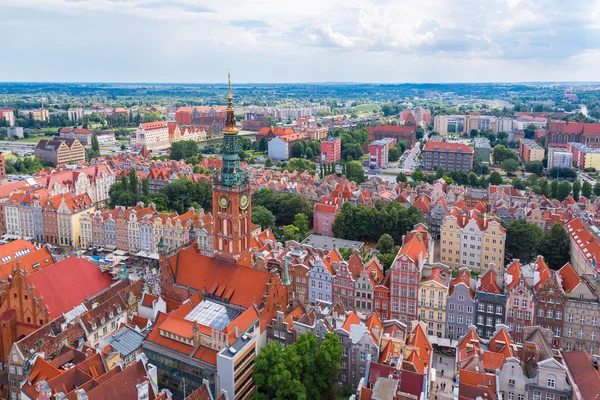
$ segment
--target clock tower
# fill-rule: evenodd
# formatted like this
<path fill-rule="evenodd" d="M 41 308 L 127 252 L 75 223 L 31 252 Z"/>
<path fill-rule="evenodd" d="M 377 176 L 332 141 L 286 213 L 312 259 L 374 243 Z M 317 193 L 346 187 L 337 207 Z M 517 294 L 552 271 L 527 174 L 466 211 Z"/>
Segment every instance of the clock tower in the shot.
<path fill-rule="evenodd" d="M 223 132 L 223 157 L 222 168 L 213 175 L 212 200 L 214 227 L 213 245 L 215 252 L 215 256 L 232 260 L 236 260 L 244 249 L 248 248 L 250 242 L 251 222 L 251 195 L 248 182 L 248 176 L 246 171 L 242 170 L 240 166 L 238 132 L 236 125 L 232 100 L 231 86 L 229 77 L 228 96 L 228 105 L 226 111 L 226 120 Z"/>

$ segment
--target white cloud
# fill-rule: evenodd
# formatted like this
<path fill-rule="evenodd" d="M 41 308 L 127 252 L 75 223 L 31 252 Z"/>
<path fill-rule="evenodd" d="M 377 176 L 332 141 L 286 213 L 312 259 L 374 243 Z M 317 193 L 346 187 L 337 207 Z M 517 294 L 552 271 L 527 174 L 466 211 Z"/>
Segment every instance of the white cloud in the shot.
<path fill-rule="evenodd" d="M 229 58 L 228 62 L 251 66 L 251 57 L 269 61 L 269 67 L 279 72 L 263 73 L 266 80 L 293 80 L 310 73 L 308 80 L 341 80 L 341 73 L 321 62 L 325 52 L 327 63 L 342 63 L 350 80 L 374 80 L 362 76 L 403 80 L 445 80 L 445 72 L 461 78 L 468 71 L 485 80 L 512 79 L 515 73 L 535 79 L 545 73 L 530 74 L 530 68 L 547 68 L 548 74 L 556 79 L 576 79 L 568 75 L 575 65 L 590 75 L 600 41 L 600 2 L 572 2 L 561 0 L 425 0 L 414 2 L 387 0 L 227 0 L 218 2 L 203 0 L 18 0 L 0 0 L 6 22 L 0 26 L 0 35 L 14 38 L 14 58 L 0 65 L 0 73 L 7 77 L 31 73 L 39 60 L 30 49 L 39 49 L 36 40 L 44 39 L 49 59 L 70 56 L 89 57 L 90 49 L 108 56 L 118 53 L 120 62 L 112 65 L 101 59 L 102 77 L 111 71 L 124 79 L 137 76 L 127 71 L 146 65 L 147 71 L 135 71 L 150 80 L 155 75 L 166 76 L 184 71 L 187 81 L 196 74 L 211 77 L 213 73 L 190 69 L 197 64 L 217 75 L 218 66 L 214 61 Z M 59 74 L 82 75 L 86 70 L 69 70 L 70 62 Z M 159 61 L 150 64 L 141 62 L 148 54 Z M 439 66 L 430 70 L 423 65 L 434 62 Z M 397 65 L 392 70 L 380 60 Z M 500 70 L 499 65 L 506 65 L 510 70 Z M 370 69 L 377 69 L 383 73 L 372 74 Z M 295 68 L 289 68 L 290 60 L 294 60 Z M 41 69 L 40 75 L 48 73 L 48 69 Z"/>

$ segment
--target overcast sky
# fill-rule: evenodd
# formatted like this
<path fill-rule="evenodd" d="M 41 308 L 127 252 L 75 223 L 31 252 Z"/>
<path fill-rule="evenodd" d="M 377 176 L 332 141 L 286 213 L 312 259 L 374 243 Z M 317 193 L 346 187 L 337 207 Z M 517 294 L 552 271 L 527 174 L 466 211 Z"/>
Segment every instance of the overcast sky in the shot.
<path fill-rule="evenodd" d="M 185 82 L 224 82 L 228 68 L 235 82 L 313 82 L 336 81 L 371 82 L 470 82 L 503 81 L 600 81 L 600 0 L 200 0 L 0 0 L 0 36 L 2 40 L 0 60 L 0 81 Z"/>

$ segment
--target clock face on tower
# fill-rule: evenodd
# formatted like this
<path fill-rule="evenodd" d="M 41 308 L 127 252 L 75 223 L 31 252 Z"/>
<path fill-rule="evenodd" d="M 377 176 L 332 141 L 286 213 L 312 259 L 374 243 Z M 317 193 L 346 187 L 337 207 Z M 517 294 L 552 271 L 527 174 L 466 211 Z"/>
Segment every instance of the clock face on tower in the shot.
<path fill-rule="evenodd" d="M 227 197 L 225 196 L 221 196 L 219 199 L 219 204 L 221 208 L 227 208 L 229 204 L 229 201 Z"/>
<path fill-rule="evenodd" d="M 240 207 L 243 211 L 244 210 L 248 207 L 249 203 L 249 199 L 248 194 L 245 193 L 241 195 L 240 200 Z"/>

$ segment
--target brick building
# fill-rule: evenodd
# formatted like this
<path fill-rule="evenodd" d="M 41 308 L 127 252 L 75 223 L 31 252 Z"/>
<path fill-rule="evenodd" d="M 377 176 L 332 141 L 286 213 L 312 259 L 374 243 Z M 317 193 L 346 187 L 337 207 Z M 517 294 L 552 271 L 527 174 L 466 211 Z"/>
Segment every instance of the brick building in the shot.
<path fill-rule="evenodd" d="M 473 159 L 474 153 L 473 149 L 462 143 L 438 142 L 428 141 L 423 148 L 424 171 L 436 171 L 440 166 L 445 170 L 457 170 L 467 172 L 471 172 L 473 165 Z"/>

